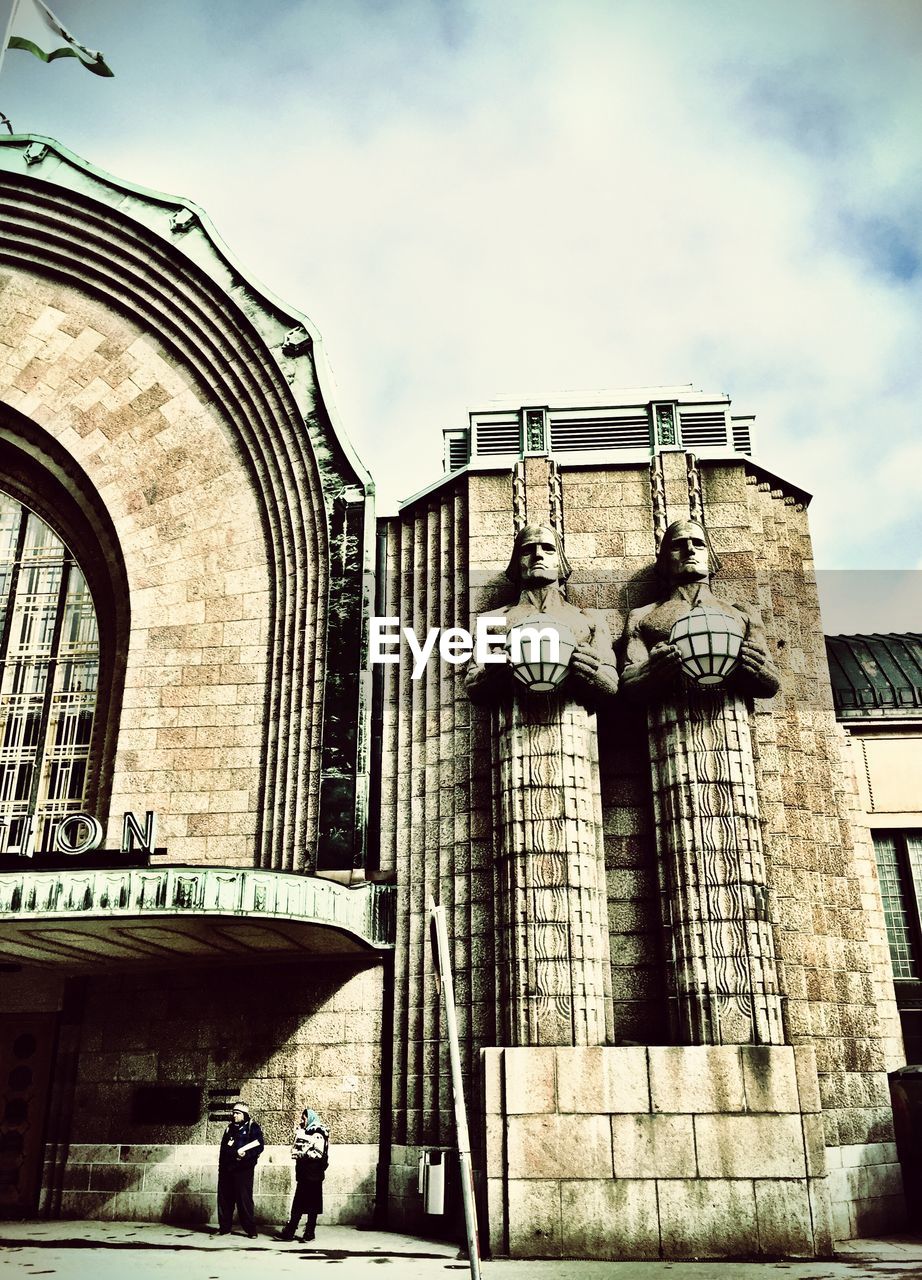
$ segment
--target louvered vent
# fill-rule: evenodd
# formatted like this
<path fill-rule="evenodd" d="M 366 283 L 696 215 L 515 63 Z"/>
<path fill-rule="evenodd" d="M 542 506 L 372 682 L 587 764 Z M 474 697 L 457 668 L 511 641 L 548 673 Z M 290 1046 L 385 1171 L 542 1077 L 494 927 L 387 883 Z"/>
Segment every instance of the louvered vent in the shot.
<path fill-rule="evenodd" d="M 649 420 L 646 413 L 627 416 L 616 416 L 588 418 L 551 418 L 551 452 L 580 451 L 605 451 L 649 448 L 650 440 Z"/>
<path fill-rule="evenodd" d="M 465 466 L 470 458 L 470 437 L 467 431 L 446 435 L 446 468 L 447 472 L 453 472 Z"/>
<path fill-rule="evenodd" d="M 732 420 L 732 433 L 733 447 L 737 452 L 748 455 L 752 454 L 752 423 L 751 419 Z"/>
<path fill-rule="evenodd" d="M 476 454 L 480 456 L 510 454 L 520 455 L 520 423 L 517 415 L 506 420 L 476 423 Z"/>
<path fill-rule="evenodd" d="M 682 445 L 687 448 L 726 447 L 728 443 L 726 416 L 723 411 L 684 411 L 680 409 L 680 414 Z"/>

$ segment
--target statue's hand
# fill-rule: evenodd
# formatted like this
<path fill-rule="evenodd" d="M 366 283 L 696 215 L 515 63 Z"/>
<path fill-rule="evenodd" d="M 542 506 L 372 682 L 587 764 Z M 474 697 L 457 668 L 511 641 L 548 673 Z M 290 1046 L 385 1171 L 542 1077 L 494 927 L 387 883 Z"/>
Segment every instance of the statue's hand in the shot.
<path fill-rule="evenodd" d="M 596 674 L 601 664 L 600 656 L 587 643 L 579 643 L 571 654 L 570 665 L 572 670 L 579 675 L 590 678 Z"/>
<path fill-rule="evenodd" d="M 470 661 L 464 677 L 464 689 L 473 703 L 486 705 L 499 695 L 511 677 L 509 652 L 499 644 L 490 647 L 491 662 L 481 665 L 473 657 Z"/>
<path fill-rule="evenodd" d="M 612 662 L 606 662 L 604 654 L 600 654 L 597 649 L 584 642 L 577 645 L 570 659 L 570 670 L 585 689 L 589 691 L 594 702 L 614 695 L 618 687 L 618 678 L 612 653 Z"/>
<path fill-rule="evenodd" d="M 671 678 L 677 675 L 681 669 L 681 655 L 676 645 L 669 642 L 659 642 L 652 647 L 649 652 L 649 675 L 657 680 Z"/>
<path fill-rule="evenodd" d="M 750 635 L 742 642 L 739 664 L 735 678 L 738 687 L 753 697 L 772 697 L 778 691 L 780 684 L 779 674 L 764 643 Z"/>
<path fill-rule="evenodd" d="M 763 675 L 770 666 L 770 658 L 764 647 L 744 638 L 740 652 L 740 665 L 747 673 L 757 676 Z"/>

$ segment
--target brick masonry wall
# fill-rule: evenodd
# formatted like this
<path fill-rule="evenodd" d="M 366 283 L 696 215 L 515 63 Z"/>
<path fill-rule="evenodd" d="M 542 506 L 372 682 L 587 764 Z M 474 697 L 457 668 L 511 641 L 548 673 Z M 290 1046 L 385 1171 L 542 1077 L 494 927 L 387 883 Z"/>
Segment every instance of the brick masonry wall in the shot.
<path fill-rule="evenodd" d="M 206 1221 L 211 1213 L 218 1146 L 227 1122 L 206 1117 L 209 1090 L 232 1090 L 245 1099 L 264 1130 L 268 1151 L 258 1167 L 258 1210 L 266 1221 L 282 1221 L 287 1213 L 291 1173 L 288 1145 L 301 1108 L 311 1105 L 331 1128 L 328 1221 L 364 1221 L 372 1214 L 380 1111 L 382 969 L 377 965 L 360 969 L 355 961 L 328 961 L 192 972 L 88 979 L 69 1140 L 50 1150 L 43 1184 L 49 1197 L 60 1186 L 60 1212 L 68 1217 L 143 1218 Z M 203 1116 L 193 1125 L 140 1124 L 131 1118 L 132 1098 L 139 1085 L 197 1085 L 203 1090 Z"/>
<path fill-rule="evenodd" d="M 832 1234 L 815 1060 L 811 1048 L 682 1046 L 486 1050 L 484 1054 L 488 1229 L 492 1252 L 516 1257 L 655 1258 L 822 1256 L 831 1253 Z"/>
<path fill-rule="evenodd" d="M 122 811 L 156 811 L 160 818 L 159 838 L 175 861 L 252 866 L 259 804 L 270 602 L 265 540 L 251 481 L 231 441 L 220 407 L 164 349 L 113 310 L 64 285 L 5 271 L 0 279 L 0 397 L 39 424 L 64 446 L 97 488 L 115 524 L 125 560 L 131 592 L 131 630 L 121 728 L 115 765 L 108 844 L 118 847 Z"/>

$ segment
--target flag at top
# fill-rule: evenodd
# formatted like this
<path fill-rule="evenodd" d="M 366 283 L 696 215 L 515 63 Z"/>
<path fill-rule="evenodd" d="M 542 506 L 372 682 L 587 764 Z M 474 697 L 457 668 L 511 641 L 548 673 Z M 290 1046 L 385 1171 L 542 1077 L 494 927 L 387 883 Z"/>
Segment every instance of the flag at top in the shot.
<path fill-rule="evenodd" d="M 45 62 L 50 62 L 63 57 L 75 57 L 89 70 L 98 76 L 111 77 L 113 73 L 104 61 L 102 54 L 83 45 L 69 32 L 40 0 L 14 0 L 9 26 L 6 47 L 30 52 Z"/>

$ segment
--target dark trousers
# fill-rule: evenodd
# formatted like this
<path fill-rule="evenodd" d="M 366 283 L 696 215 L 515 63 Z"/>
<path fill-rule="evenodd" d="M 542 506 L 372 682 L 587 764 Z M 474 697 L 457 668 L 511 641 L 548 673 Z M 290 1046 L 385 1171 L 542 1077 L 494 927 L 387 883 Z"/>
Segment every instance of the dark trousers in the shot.
<path fill-rule="evenodd" d="M 282 1234 L 294 1238 L 301 1216 L 307 1213 L 307 1220 L 305 1228 L 305 1236 L 313 1236 L 318 1216 L 322 1211 L 322 1181 L 309 1181 L 301 1179 L 297 1182 L 288 1222 Z"/>
<path fill-rule="evenodd" d="M 255 1233 L 255 1226 L 253 1196 L 254 1164 L 243 1166 L 219 1167 L 217 1194 L 219 1230 L 228 1233 L 231 1229 L 235 1207 L 243 1230 L 247 1235 Z"/>

